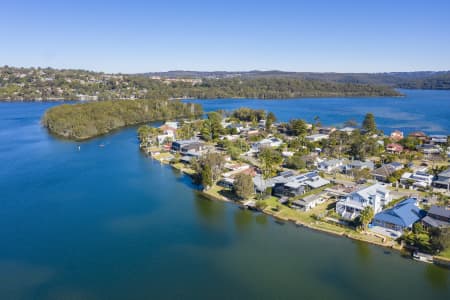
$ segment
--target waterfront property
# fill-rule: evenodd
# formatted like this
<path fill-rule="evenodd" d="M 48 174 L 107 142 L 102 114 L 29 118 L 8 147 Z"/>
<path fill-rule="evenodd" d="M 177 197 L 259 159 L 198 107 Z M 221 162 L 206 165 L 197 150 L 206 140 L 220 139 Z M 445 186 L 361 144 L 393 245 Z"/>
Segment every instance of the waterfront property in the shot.
<path fill-rule="evenodd" d="M 336 212 L 344 219 L 352 220 L 356 218 L 361 212 L 366 207 L 372 207 L 375 214 L 382 210 L 383 206 L 387 205 L 392 199 L 390 192 L 385 186 L 378 183 L 376 184 L 366 187 L 360 189 L 349 194 L 346 198 L 339 200 L 336 204 Z"/>
<path fill-rule="evenodd" d="M 425 215 L 425 211 L 421 210 L 418 205 L 418 202 L 416 198 L 410 198 L 400 202 L 393 207 L 382 211 L 376 214 L 373 219 L 372 222 L 373 225 L 382 227 L 400 232 L 406 229 L 411 228 L 413 224 L 421 220 Z"/>
<path fill-rule="evenodd" d="M 171 150 L 177 152 L 183 153 L 194 152 L 198 152 L 204 149 L 204 143 L 203 143 L 196 139 L 191 139 L 193 140 L 181 140 L 172 142 Z"/>
<path fill-rule="evenodd" d="M 292 206 L 303 211 L 308 211 L 312 209 L 318 205 L 326 201 L 322 194 L 320 194 L 314 195 L 313 193 L 313 195 L 309 195 L 301 198 L 298 200 L 293 201 Z"/>
<path fill-rule="evenodd" d="M 284 180 L 276 182 L 273 187 L 273 193 L 275 196 L 282 197 L 282 196 L 295 197 L 301 195 L 310 190 L 316 189 L 325 186 L 331 182 L 319 176 L 318 173 L 313 171 L 303 174 L 284 177 Z"/>
<path fill-rule="evenodd" d="M 429 210 L 425 218 L 423 218 L 422 222 L 425 227 L 432 228 L 445 228 L 450 227 L 450 209 L 448 209 L 444 207 L 433 205 Z"/>

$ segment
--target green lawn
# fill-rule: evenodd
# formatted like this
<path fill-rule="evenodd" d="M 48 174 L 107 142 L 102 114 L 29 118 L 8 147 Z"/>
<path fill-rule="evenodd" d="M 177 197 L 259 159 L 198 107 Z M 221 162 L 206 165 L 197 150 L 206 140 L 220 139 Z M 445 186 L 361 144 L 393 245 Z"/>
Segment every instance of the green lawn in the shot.
<path fill-rule="evenodd" d="M 278 204 L 278 198 L 274 197 L 271 197 L 263 201 L 268 205 L 264 210 L 267 213 L 278 217 L 295 221 L 301 223 L 306 224 L 314 228 L 321 229 L 343 235 L 344 234 L 364 241 L 381 242 L 380 238 L 362 233 L 350 228 L 332 224 L 322 221 L 318 221 L 312 217 L 315 215 L 321 215 L 325 213 L 328 205 L 329 205 L 329 201 L 319 205 L 307 212 L 303 212 L 295 209 L 290 208 L 284 205 Z M 273 210 L 274 207 L 278 208 L 278 212 Z"/>
<path fill-rule="evenodd" d="M 450 259 L 450 247 L 444 250 L 445 251 L 440 252 L 438 256 L 440 256 L 444 257 L 448 259 Z"/>

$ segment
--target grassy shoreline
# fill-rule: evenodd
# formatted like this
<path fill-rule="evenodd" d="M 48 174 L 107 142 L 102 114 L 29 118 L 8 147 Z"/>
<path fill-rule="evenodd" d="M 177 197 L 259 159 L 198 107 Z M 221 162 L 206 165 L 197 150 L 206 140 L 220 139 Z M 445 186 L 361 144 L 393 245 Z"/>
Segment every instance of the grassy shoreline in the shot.
<path fill-rule="evenodd" d="M 308 212 L 302 212 L 283 205 L 279 205 L 276 197 L 273 196 L 265 200 L 268 205 L 259 211 L 277 220 L 294 224 L 294 225 L 323 233 L 350 239 L 354 241 L 363 242 L 373 245 L 396 251 L 401 254 L 404 248 L 395 241 L 386 237 L 373 233 L 367 231 L 363 232 L 359 232 L 353 229 L 324 221 L 315 219 L 314 215 L 323 211 L 326 206 L 330 204 L 329 201 L 319 205 Z M 228 189 L 215 185 L 208 190 L 198 192 L 203 196 L 211 200 L 216 201 L 228 202 L 237 205 L 243 205 L 240 202 L 229 198 L 220 193 Z M 192 176 L 192 171 L 181 163 L 171 164 L 164 155 L 156 155 L 151 158 L 165 165 L 169 165 L 174 169 L 190 177 Z M 443 253 L 433 256 L 434 264 L 448 268 L 450 267 L 450 253 Z"/>

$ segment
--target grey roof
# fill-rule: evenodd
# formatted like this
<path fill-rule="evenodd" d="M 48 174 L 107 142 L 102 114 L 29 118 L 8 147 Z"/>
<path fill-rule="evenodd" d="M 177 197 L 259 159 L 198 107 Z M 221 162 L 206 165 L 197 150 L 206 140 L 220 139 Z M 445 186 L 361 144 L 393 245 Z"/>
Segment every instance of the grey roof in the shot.
<path fill-rule="evenodd" d="M 347 165 L 352 167 L 356 167 L 356 168 L 365 166 L 371 169 L 375 168 L 374 167 L 374 163 L 371 161 L 363 161 L 365 162 L 358 160 L 352 160 L 354 161 L 350 161 Z"/>
<path fill-rule="evenodd" d="M 319 200 L 323 197 L 320 195 L 311 195 L 304 197 L 301 199 L 300 200 L 304 203 L 311 203 L 315 201 Z"/>
<path fill-rule="evenodd" d="M 448 169 L 438 174 L 439 177 L 450 177 L 450 168 L 448 168 Z"/>
<path fill-rule="evenodd" d="M 441 216 L 445 218 L 450 218 L 450 210 L 440 206 L 432 205 L 428 212 L 430 214 Z"/>
<path fill-rule="evenodd" d="M 448 222 L 443 221 L 435 219 L 429 216 L 425 216 L 421 221 L 428 225 L 434 227 L 449 227 L 450 225 L 450 223 Z"/>

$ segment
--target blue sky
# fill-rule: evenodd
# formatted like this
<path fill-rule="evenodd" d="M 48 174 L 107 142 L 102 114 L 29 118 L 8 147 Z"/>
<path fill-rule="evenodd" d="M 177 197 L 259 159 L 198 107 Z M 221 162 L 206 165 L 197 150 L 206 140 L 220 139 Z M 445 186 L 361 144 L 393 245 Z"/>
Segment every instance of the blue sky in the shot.
<path fill-rule="evenodd" d="M 262 70 L 358 72 L 410 71 L 419 70 L 450 70 L 450 0 L 406 1 L 402 0 L 352 1 L 345 0 L 275 1 L 211 1 L 134 1 L 84 1 L 42 1 L 2 0 L 0 4 L 0 33 L 2 37 L 0 48 L 0 65 L 53 67 L 60 68 L 79 68 L 99 71 L 131 73 L 136 72 L 178 70 Z"/>

